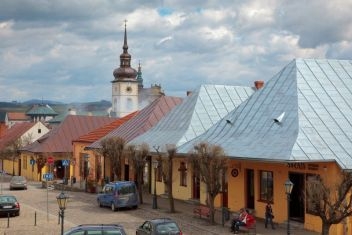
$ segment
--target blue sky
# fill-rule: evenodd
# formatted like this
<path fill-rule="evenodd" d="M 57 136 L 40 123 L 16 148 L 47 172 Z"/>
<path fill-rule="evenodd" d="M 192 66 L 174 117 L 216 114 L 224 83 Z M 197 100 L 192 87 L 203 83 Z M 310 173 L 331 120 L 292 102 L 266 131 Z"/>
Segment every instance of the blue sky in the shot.
<path fill-rule="evenodd" d="M 293 1 L 265 0 L 250 0 L 246 1 L 232 0 L 217 1 L 213 0 L 174 0 L 166 1 L 116 0 L 0 0 L 0 101 L 25 101 L 31 99 L 41 99 L 65 102 L 84 102 L 104 100 L 111 101 L 111 85 L 113 70 L 119 66 L 119 56 L 122 52 L 124 20 L 127 19 L 127 27 L 129 52 L 132 56 L 132 66 L 137 70 L 139 61 L 142 67 L 144 86 L 149 88 L 151 84 L 161 84 L 166 95 L 185 96 L 187 91 L 196 89 L 200 84 L 219 84 L 252 86 L 255 80 L 268 80 L 294 58 L 311 58 L 352 59 L 352 1 L 338 0 L 297 0 Z"/>

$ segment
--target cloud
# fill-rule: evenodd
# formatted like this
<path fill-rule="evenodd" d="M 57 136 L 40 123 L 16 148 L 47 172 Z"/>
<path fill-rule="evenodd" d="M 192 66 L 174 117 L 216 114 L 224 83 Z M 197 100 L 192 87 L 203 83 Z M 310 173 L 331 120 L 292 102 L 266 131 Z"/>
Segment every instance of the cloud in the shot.
<path fill-rule="evenodd" d="M 132 67 L 137 68 L 140 60 L 142 67 L 144 86 L 148 87 L 152 84 L 160 84 L 167 95 L 185 95 L 187 90 L 192 90 L 204 83 L 240 85 L 252 86 L 254 79 L 268 80 L 295 57 L 310 58 L 352 59 L 352 24 L 350 17 L 352 2 L 342 0 L 321 1 L 315 0 L 308 1 L 299 0 L 295 1 L 263 0 L 235 1 L 195 0 L 191 2 L 184 0 L 134 1 L 122 0 L 118 1 L 100 0 L 73 1 L 51 0 L 2 0 L 0 11 L 0 101 L 24 100 L 37 98 L 51 99 L 63 102 L 77 102 L 103 100 L 111 100 L 111 82 L 113 78 L 112 71 L 120 65 L 119 57 L 122 52 L 124 23 L 127 19 L 128 46 L 132 59 Z"/>

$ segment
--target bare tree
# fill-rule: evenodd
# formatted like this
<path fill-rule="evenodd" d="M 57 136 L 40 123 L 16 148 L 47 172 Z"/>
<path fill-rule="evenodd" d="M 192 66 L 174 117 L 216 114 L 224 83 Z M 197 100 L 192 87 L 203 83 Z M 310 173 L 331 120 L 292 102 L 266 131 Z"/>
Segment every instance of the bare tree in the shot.
<path fill-rule="evenodd" d="M 123 157 L 123 153 L 125 146 L 125 141 L 123 138 L 117 137 L 110 137 L 102 140 L 101 143 L 102 148 L 97 150 L 98 154 L 99 153 L 106 158 L 110 159 L 110 163 L 112 164 L 112 168 L 114 175 L 114 179 L 116 175 L 117 180 L 121 180 L 121 168 Z"/>
<path fill-rule="evenodd" d="M 15 175 L 15 167 L 14 165 L 16 160 L 19 158 L 20 154 L 20 150 L 23 145 L 22 142 L 21 138 L 18 138 L 8 143 L 5 148 L 0 151 L 0 155 L 1 159 L 7 159 L 13 162 L 12 166 L 13 164 L 12 175 Z"/>
<path fill-rule="evenodd" d="M 190 160 L 194 173 L 199 173 L 201 181 L 205 183 L 206 187 L 207 197 L 207 202 L 209 203 L 210 213 L 210 223 L 213 224 L 215 223 L 215 217 L 214 219 L 215 211 L 214 202 L 215 198 L 218 194 L 222 192 L 222 180 L 226 173 L 228 166 L 228 159 L 225 155 L 223 150 L 220 146 L 214 145 L 210 145 L 207 143 L 203 142 L 194 146 L 194 151 L 190 155 Z"/>
<path fill-rule="evenodd" d="M 130 161 L 135 172 L 135 178 L 139 194 L 140 202 L 142 205 L 143 203 L 143 180 L 145 165 L 147 161 L 147 158 L 149 154 L 149 146 L 146 144 L 142 144 L 138 150 L 135 145 L 129 145 L 127 148 L 128 157 Z"/>
<path fill-rule="evenodd" d="M 316 177 L 312 180 L 308 180 L 307 185 L 306 196 L 307 208 L 307 212 L 320 217 L 322 221 L 322 235 L 328 235 L 331 225 L 339 223 L 347 217 L 352 215 L 352 174 L 348 172 L 342 172 L 340 177 L 337 177 L 337 182 L 336 180 L 335 185 L 327 183 L 324 179 L 320 177 Z"/>

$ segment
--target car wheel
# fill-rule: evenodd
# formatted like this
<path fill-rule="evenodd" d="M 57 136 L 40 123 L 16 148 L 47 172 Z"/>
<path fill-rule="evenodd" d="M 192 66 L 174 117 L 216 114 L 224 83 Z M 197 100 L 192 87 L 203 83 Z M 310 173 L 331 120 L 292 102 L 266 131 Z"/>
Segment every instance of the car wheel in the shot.
<path fill-rule="evenodd" d="M 20 214 L 19 210 L 18 212 L 15 213 L 15 216 L 19 216 Z"/>
<path fill-rule="evenodd" d="M 112 211 L 116 211 L 117 209 L 114 204 L 115 203 L 111 203 L 111 209 Z"/>

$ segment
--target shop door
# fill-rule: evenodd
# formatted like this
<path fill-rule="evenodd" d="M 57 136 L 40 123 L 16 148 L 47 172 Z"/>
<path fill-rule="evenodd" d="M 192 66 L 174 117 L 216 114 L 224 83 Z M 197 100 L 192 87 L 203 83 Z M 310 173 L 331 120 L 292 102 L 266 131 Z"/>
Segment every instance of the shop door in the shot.
<path fill-rule="evenodd" d="M 246 208 L 253 209 L 254 209 L 254 174 L 254 170 L 252 169 L 246 169 L 245 187 L 246 193 Z"/>
<path fill-rule="evenodd" d="M 293 172 L 289 173 L 289 178 L 294 185 L 290 196 L 290 219 L 293 220 L 300 222 L 304 222 L 304 217 L 305 205 L 304 200 L 305 182 L 305 178 L 304 174 L 298 173 L 291 173 Z"/>

